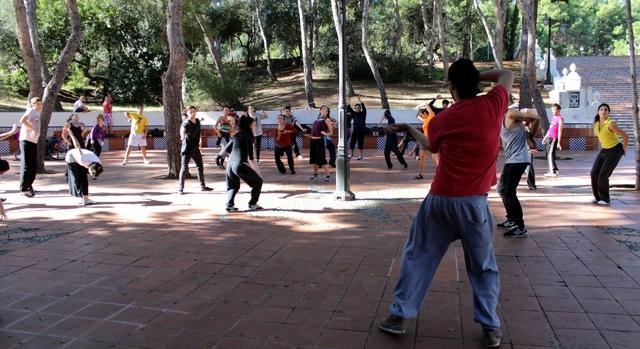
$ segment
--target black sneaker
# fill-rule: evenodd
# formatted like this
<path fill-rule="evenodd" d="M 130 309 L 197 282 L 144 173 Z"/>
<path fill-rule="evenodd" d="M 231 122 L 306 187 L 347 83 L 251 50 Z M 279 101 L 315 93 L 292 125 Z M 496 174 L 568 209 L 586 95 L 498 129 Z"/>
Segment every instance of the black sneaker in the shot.
<path fill-rule="evenodd" d="M 234 212 L 238 211 L 238 208 L 234 206 L 227 206 L 226 209 L 227 212 Z"/>
<path fill-rule="evenodd" d="M 213 189 L 207 186 L 203 186 L 202 188 L 201 186 L 201 191 L 205 192 L 208 191 L 213 191 Z"/>
<path fill-rule="evenodd" d="M 406 331 L 404 325 L 404 320 L 402 317 L 390 314 L 387 318 L 378 323 L 378 327 L 381 331 L 396 335 L 403 335 Z"/>
<path fill-rule="evenodd" d="M 506 232 L 505 232 L 503 236 L 507 238 L 519 238 L 526 237 L 528 236 L 526 227 L 521 228 L 517 226 L 513 226 L 513 227 Z"/>
<path fill-rule="evenodd" d="M 496 348 L 500 347 L 501 341 L 501 335 L 499 329 L 493 329 L 485 328 L 484 330 L 483 328 L 484 339 L 485 345 L 489 348 Z"/>
<path fill-rule="evenodd" d="M 496 226 L 499 228 L 503 228 L 510 229 L 515 226 L 515 223 L 512 222 L 508 220 L 505 221 L 501 223 L 498 223 Z"/>

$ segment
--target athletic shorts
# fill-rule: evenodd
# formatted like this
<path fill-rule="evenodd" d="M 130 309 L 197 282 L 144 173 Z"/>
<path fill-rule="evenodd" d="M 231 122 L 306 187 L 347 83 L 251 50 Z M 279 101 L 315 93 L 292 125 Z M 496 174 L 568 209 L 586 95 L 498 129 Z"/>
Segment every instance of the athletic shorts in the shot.
<path fill-rule="evenodd" d="M 137 134 L 131 133 L 129 137 L 129 145 L 132 146 L 146 147 L 147 145 L 147 141 L 145 135 L 146 134 Z"/>

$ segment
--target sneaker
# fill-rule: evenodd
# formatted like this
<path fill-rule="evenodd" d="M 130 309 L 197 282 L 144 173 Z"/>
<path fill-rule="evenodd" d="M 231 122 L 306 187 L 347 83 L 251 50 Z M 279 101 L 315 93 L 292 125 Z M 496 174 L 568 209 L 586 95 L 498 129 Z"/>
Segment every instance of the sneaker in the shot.
<path fill-rule="evenodd" d="M 179 195 L 183 195 L 184 194 L 183 190 L 178 190 L 177 193 Z"/>
<path fill-rule="evenodd" d="M 144 161 L 143 159 L 143 163 L 146 165 L 150 164 L 151 162 L 149 160 L 145 159 Z"/>
<path fill-rule="evenodd" d="M 500 347 L 501 341 L 501 335 L 499 329 L 492 329 L 486 328 L 484 329 L 483 330 L 483 335 L 485 344 L 487 348 L 496 348 Z"/>
<path fill-rule="evenodd" d="M 546 177 L 557 177 L 557 174 L 555 173 L 549 172 L 547 172 L 543 175 Z"/>
<path fill-rule="evenodd" d="M 331 178 L 329 175 L 326 175 L 324 180 L 325 182 L 329 182 Z"/>
<path fill-rule="evenodd" d="M 122 161 L 122 166 L 125 166 L 127 164 L 127 160 L 126 159 Z"/>
<path fill-rule="evenodd" d="M 203 186 L 202 188 L 201 186 L 201 191 L 205 192 L 212 191 L 213 191 L 213 188 L 211 188 L 207 186 Z"/>
<path fill-rule="evenodd" d="M 608 206 L 611 204 L 608 202 L 603 200 L 599 200 L 594 203 L 597 205 L 604 206 Z"/>
<path fill-rule="evenodd" d="M 537 186 L 529 186 L 529 188 L 528 186 L 529 190 L 537 190 Z"/>
<path fill-rule="evenodd" d="M 408 164 L 405 162 L 403 165 L 406 170 L 408 168 Z"/>
<path fill-rule="evenodd" d="M 313 174 L 310 178 L 310 180 L 318 180 L 318 174 L 316 173 L 317 174 Z"/>
<path fill-rule="evenodd" d="M 499 228 L 505 228 L 509 229 L 515 226 L 515 223 L 512 222 L 508 220 L 505 221 L 501 223 L 498 223 L 496 226 Z"/>
<path fill-rule="evenodd" d="M 228 206 L 227 208 L 226 206 L 226 211 L 229 212 L 234 212 L 238 211 L 238 208 L 234 206 Z"/>
<path fill-rule="evenodd" d="M 293 175 L 297 174 L 296 173 L 296 171 L 292 170 L 291 173 Z"/>
<path fill-rule="evenodd" d="M 83 200 L 83 205 L 86 206 L 94 205 L 97 203 L 89 199 L 88 199 L 84 201 Z"/>
<path fill-rule="evenodd" d="M 249 211 L 261 210 L 264 209 L 260 206 L 256 204 L 252 204 L 254 205 L 249 205 Z"/>
<path fill-rule="evenodd" d="M 22 195 L 26 197 L 34 197 L 35 195 L 33 190 L 28 190 L 30 191 L 25 191 L 21 192 Z"/>
<path fill-rule="evenodd" d="M 381 331 L 396 335 L 403 335 L 406 331 L 404 325 L 404 320 L 402 317 L 394 315 L 389 315 L 387 318 L 378 323 L 378 327 Z"/>
<path fill-rule="evenodd" d="M 526 237 L 528 236 L 526 227 L 521 228 L 517 226 L 514 226 L 502 235 L 506 238 L 519 238 Z"/>
<path fill-rule="evenodd" d="M 359 156 L 355 159 L 357 160 L 361 160 L 364 158 L 361 156 Z"/>
<path fill-rule="evenodd" d="M 423 175 L 420 174 L 416 176 L 415 179 L 420 180 L 424 178 Z"/>
<path fill-rule="evenodd" d="M 299 159 L 303 159 L 305 158 L 301 155 L 297 155 L 297 158 Z"/>

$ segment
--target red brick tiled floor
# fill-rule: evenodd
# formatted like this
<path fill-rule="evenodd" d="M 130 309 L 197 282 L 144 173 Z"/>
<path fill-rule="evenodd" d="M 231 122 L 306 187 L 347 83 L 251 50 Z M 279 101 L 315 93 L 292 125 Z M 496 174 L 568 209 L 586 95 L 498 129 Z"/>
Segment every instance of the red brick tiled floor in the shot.
<path fill-rule="evenodd" d="M 54 174 L 39 175 L 35 187 L 41 192 L 32 200 L 16 194 L 18 164 L 1 180 L 0 189 L 6 192 L 9 221 L 0 225 L 0 348 L 482 348 L 481 330 L 472 320 L 472 298 L 460 243 L 453 244 L 444 258 L 418 318 L 407 321 L 408 335 L 399 339 L 380 334 L 375 323 L 385 316 L 392 297 L 404 240 L 415 212 L 428 190 L 429 180 L 414 181 L 415 161 L 410 161 L 410 170 L 386 170 L 381 153 L 370 154 L 365 160 L 352 162 L 352 188 L 359 200 L 351 202 L 333 201 L 334 183 L 310 182 L 308 160 L 297 160 L 297 176 L 276 174 L 271 152 L 265 150 L 261 167 L 265 182 L 260 202 L 265 211 L 228 214 L 223 210 L 226 196 L 223 172 L 213 166 L 212 150 L 207 150 L 206 179 L 215 192 L 201 193 L 195 180 L 188 180 L 184 197 L 175 195 L 176 181 L 156 179 L 165 173 L 163 152 L 152 152 L 153 165 L 143 166 L 136 153 L 127 167 L 119 165 L 121 152 L 105 152 L 105 174 L 90 184 L 97 206 L 80 208 L 67 193 L 61 163 L 47 163 Z M 501 273 L 502 288 L 499 312 L 503 322 L 503 348 L 639 348 L 640 333 L 640 195 L 619 185 L 634 183 L 633 156 L 626 157 L 613 175 L 612 207 L 590 205 L 589 171 L 594 152 L 561 152 L 572 160 L 559 161 L 562 176 L 550 179 L 539 176 L 537 192 L 519 187 L 530 236 L 525 239 L 505 240 L 497 230 L 494 245 Z M 496 220 L 502 220 L 504 210 L 494 190 L 488 198 Z M 244 183 L 236 203 L 244 211 L 249 195 Z M 544 172 L 544 160 L 535 160 L 539 175 Z M 426 178 L 432 178 L 433 166 L 429 163 Z"/>

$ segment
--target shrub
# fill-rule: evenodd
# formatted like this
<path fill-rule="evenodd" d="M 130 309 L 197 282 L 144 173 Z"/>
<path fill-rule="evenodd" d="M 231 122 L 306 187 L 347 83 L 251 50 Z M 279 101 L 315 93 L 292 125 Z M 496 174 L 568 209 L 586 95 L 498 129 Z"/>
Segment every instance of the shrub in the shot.
<path fill-rule="evenodd" d="M 227 67 L 224 71 L 224 78 L 220 79 L 215 72 L 210 66 L 203 64 L 196 64 L 188 68 L 187 73 L 187 81 L 189 94 L 189 98 L 200 101 L 207 100 L 212 100 L 220 106 L 236 106 L 241 105 L 243 99 L 249 96 L 248 80 L 245 73 L 237 69 Z"/>

